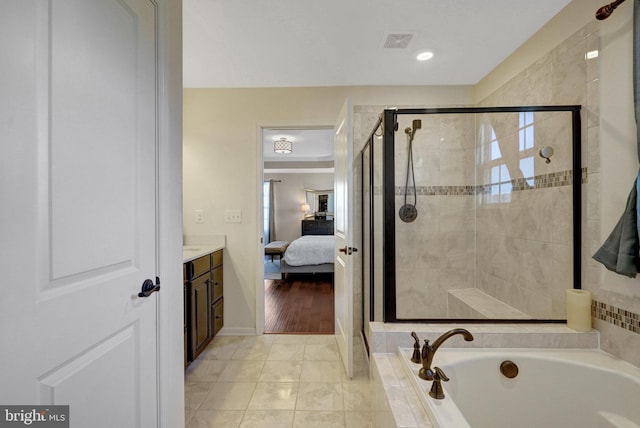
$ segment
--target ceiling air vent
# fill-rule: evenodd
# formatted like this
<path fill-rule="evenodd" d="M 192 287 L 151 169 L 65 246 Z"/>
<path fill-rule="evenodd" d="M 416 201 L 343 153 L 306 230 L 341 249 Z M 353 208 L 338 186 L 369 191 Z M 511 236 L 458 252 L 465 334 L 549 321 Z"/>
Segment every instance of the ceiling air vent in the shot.
<path fill-rule="evenodd" d="M 414 34 L 388 34 L 384 43 L 384 48 L 407 48 Z"/>

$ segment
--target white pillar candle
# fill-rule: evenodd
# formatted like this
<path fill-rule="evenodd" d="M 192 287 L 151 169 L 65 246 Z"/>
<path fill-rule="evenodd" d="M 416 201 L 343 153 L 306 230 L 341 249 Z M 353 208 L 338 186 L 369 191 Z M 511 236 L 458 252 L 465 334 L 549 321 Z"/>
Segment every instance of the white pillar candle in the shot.
<path fill-rule="evenodd" d="M 568 289 L 566 293 L 567 301 L 567 327 L 579 331 L 591 331 L 591 293 L 585 290 L 573 289 Z"/>

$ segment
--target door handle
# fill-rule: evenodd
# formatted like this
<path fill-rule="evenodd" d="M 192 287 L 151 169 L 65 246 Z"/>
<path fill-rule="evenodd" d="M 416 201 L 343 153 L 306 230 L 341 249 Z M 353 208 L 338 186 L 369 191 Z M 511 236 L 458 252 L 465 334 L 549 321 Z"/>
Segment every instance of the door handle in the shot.
<path fill-rule="evenodd" d="M 353 253 L 359 251 L 356 249 L 358 248 L 345 246 L 344 248 L 340 248 L 339 251 L 348 255 L 350 255 Z"/>
<path fill-rule="evenodd" d="M 156 284 L 150 279 L 146 279 L 143 283 L 141 289 L 142 290 L 138 293 L 138 297 L 149 297 L 152 293 L 157 292 L 159 292 L 160 288 L 160 281 L 158 277 L 156 277 Z"/>

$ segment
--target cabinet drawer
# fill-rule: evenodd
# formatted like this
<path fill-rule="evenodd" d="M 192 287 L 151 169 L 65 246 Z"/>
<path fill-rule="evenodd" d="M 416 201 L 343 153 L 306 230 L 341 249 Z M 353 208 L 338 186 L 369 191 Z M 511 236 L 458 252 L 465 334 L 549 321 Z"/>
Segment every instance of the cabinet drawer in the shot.
<path fill-rule="evenodd" d="M 210 255 L 207 255 L 194 260 L 191 263 L 191 275 L 190 279 L 196 278 L 201 275 L 209 271 L 211 267 L 211 260 Z"/>
<path fill-rule="evenodd" d="M 212 272 L 212 292 L 211 303 L 217 300 L 223 296 L 223 265 L 213 269 Z"/>
<path fill-rule="evenodd" d="M 220 299 L 219 301 L 213 304 L 211 308 L 212 326 L 213 331 L 212 334 L 214 337 L 222 328 L 224 323 L 223 308 L 223 300 L 225 299 Z"/>
<path fill-rule="evenodd" d="M 211 258 L 212 256 L 212 261 L 211 266 L 214 267 L 219 266 L 223 264 L 223 252 L 224 251 L 220 250 L 213 253 L 212 252 Z"/>

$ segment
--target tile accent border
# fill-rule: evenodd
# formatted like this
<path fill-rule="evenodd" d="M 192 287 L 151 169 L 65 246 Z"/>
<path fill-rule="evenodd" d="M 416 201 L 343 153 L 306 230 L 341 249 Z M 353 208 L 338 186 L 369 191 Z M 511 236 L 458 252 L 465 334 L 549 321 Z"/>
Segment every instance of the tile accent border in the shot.
<path fill-rule="evenodd" d="M 483 186 L 416 186 L 416 194 L 419 196 L 475 196 L 478 192 L 478 188 Z M 405 191 L 405 186 L 395 186 L 395 195 L 404 195 Z"/>
<path fill-rule="evenodd" d="M 527 178 L 519 178 L 504 182 L 467 186 L 463 185 L 453 186 L 416 186 L 416 194 L 419 196 L 474 196 L 480 194 L 489 194 L 491 187 L 500 184 L 512 183 L 512 191 L 522 191 L 567 186 L 572 186 L 573 174 L 572 170 L 561 171 L 545 174 Z M 587 167 L 581 168 L 581 181 L 583 184 L 587 183 Z M 395 186 L 395 195 L 404 195 L 405 191 L 405 186 Z M 377 186 L 374 190 L 376 194 L 381 194 L 382 188 Z M 528 184 L 533 179 L 533 185 Z"/>
<path fill-rule="evenodd" d="M 609 323 L 635 333 L 640 334 L 640 314 L 625 310 L 606 303 L 600 302 L 592 299 L 591 310 L 591 316 L 600 320 Z"/>

